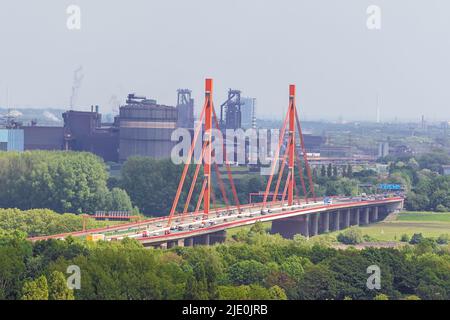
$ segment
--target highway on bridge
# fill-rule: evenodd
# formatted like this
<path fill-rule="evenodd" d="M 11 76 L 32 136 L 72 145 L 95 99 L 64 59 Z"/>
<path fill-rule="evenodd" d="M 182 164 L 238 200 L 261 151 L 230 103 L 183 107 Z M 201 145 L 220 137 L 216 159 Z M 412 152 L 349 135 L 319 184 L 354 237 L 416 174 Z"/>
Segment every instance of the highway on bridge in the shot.
<path fill-rule="evenodd" d="M 154 218 L 139 222 L 123 224 L 111 227 L 47 236 L 30 238 L 31 241 L 51 239 L 63 239 L 69 236 L 78 237 L 84 237 L 91 234 L 103 234 L 106 241 L 113 241 L 127 238 L 133 238 L 145 244 L 159 243 L 202 235 L 253 224 L 259 221 L 265 222 L 328 211 L 339 210 L 403 202 L 403 197 L 385 197 L 380 194 L 366 199 L 359 197 L 334 197 L 332 204 L 325 204 L 323 200 L 314 202 L 297 202 L 290 206 L 277 202 L 262 210 L 262 204 L 258 203 L 241 206 L 241 213 L 234 207 L 218 209 L 207 217 L 202 213 L 190 213 L 183 215 L 176 215 L 173 226 L 168 227 L 168 217 Z"/>

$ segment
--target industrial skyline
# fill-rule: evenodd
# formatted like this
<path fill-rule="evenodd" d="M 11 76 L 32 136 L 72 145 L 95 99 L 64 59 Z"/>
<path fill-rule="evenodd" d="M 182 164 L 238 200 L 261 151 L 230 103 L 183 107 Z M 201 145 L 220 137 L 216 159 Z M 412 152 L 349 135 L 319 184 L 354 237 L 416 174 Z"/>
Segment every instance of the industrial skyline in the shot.
<path fill-rule="evenodd" d="M 258 117 L 279 116 L 286 110 L 282 102 L 286 91 L 280 83 L 298 83 L 299 106 L 307 119 L 337 119 L 377 121 L 377 93 L 381 100 L 380 121 L 418 119 L 422 114 L 429 120 L 448 120 L 450 116 L 450 93 L 445 82 L 450 70 L 448 58 L 450 51 L 449 38 L 450 24 L 447 15 L 450 3 L 441 2 L 426 3 L 421 1 L 376 1 L 381 10 L 382 26 L 380 30 L 368 30 L 366 23 L 368 18 L 367 9 L 374 1 L 354 1 L 338 2 L 329 0 L 316 3 L 309 1 L 281 1 L 265 3 L 257 0 L 217 2 L 200 0 L 188 1 L 133 1 L 122 4 L 105 1 L 61 1 L 56 3 L 45 0 L 38 3 L 19 1 L 3 3 L 0 12 L 0 35 L 8 40 L 7 49 L 0 52 L 0 105 L 18 107 L 38 106 L 67 108 L 73 98 L 75 106 L 101 105 L 104 111 L 113 111 L 112 97 L 124 97 L 128 92 L 149 93 L 162 104 L 175 105 L 174 91 L 179 88 L 191 88 L 195 101 L 200 101 L 202 83 L 198 80 L 210 76 L 221 79 L 217 86 L 217 101 L 225 101 L 228 88 L 241 88 L 243 95 L 258 98 Z M 81 11 L 81 30 L 67 30 L 67 6 L 77 4 Z M 212 49 L 207 55 L 202 47 L 206 38 Z M 229 16 L 238 21 L 249 21 L 253 23 L 230 23 Z"/>

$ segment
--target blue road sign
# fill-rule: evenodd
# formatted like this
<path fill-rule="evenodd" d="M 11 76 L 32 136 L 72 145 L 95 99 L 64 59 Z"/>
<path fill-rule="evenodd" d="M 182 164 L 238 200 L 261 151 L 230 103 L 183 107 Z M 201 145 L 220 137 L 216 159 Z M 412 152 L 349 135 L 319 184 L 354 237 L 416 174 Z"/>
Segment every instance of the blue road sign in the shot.
<path fill-rule="evenodd" d="M 403 187 L 399 184 L 379 184 L 378 187 L 378 189 L 385 190 L 401 190 L 402 188 Z"/>

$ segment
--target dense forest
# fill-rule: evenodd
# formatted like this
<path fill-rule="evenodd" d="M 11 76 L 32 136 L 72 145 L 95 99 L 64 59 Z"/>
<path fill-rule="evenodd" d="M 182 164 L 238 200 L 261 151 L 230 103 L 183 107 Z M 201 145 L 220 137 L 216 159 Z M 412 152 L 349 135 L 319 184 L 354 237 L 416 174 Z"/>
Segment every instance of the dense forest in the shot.
<path fill-rule="evenodd" d="M 405 204 L 407 209 L 413 211 L 430 211 L 445 212 L 450 210 L 450 176 L 442 175 L 443 171 L 442 166 L 450 164 L 450 156 L 438 152 L 420 156 L 416 158 L 411 156 L 394 158 L 389 157 L 383 160 L 389 164 L 389 170 L 390 178 L 395 181 L 404 185 L 407 191 L 407 195 Z"/>
<path fill-rule="evenodd" d="M 131 200 L 123 189 L 116 188 L 108 189 L 107 184 L 108 175 L 105 165 L 101 159 L 91 153 L 67 152 L 28 151 L 23 153 L 11 152 L 0 152 L 0 208 L 16 208 L 24 210 L 40 208 L 50 209 L 60 213 L 70 212 L 75 213 L 93 213 L 97 210 L 133 210 Z"/>
<path fill-rule="evenodd" d="M 15 235 L 20 235 L 24 237 L 29 237 L 56 234 L 83 230 L 83 219 L 80 215 L 72 214 L 60 214 L 48 209 L 35 209 L 23 211 L 18 209 L 0 209 L 0 236 Z M 106 221 L 96 221 L 92 219 L 86 219 L 86 228 L 89 229 L 106 226 L 112 224 L 112 222 Z"/>
<path fill-rule="evenodd" d="M 428 241 L 423 241 L 413 246 L 407 246 L 401 250 L 395 249 L 336 250 L 318 240 L 313 241 L 298 237 L 293 240 L 286 240 L 276 235 L 267 235 L 261 225 L 256 225 L 249 231 L 241 231 L 225 244 L 208 247 L 179 247 L 169 250 L 147 249 L 129 238 L 119 242 L 107 242 L 89 243 L 70 238 L 65 241 L 54 240 L 31 243 L 16 235 L 0 237 L 0 299 L 121 299 L 125 300 L 160 299 L 315 299 L 450 299 L 450 247 L 436 245 Z M 81 281 L 80 289 L 70 290 L 65 284 L 65 279 L 71 275 L 67 273 L 68 266 L 79 266 Z M 367 268 L 374 265 L 381 269 L 381 289 L 368 289 L 367 284 L 368 277 Z"/>

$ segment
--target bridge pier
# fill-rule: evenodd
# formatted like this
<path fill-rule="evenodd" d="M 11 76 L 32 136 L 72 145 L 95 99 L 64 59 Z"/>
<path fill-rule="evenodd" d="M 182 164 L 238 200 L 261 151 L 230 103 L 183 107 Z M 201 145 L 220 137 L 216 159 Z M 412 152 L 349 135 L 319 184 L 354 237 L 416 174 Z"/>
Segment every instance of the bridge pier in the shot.
<path fill-rule="evenodd" d="M 293 239 L 295 235 L 300 234 L 306 237 L 309 237 L 309 216 L 310 215 L 306 214 L 295 217 L 277 220 L 274 220 L 272 223 L 271 234 L 280 234 L 283 238 L 288 239 Z"/>
<path fill-rule="evenodd" d="M 332 223 L 331 230 L 334 231 L 339 231 L 340 229 L 340 211 L 338 210 L 333 213 L 334 212 L 330 212 L 331 216 Z"/>
<path fill-rule="evenodd" d="M 379 218 L 378 206 L 376 206 L 372 208 L 372 217 L 371 222 L 378 222 Z"/>
<path fill-rule="evenodd" d="M 202 235 L 194 237 L 194 246 L 199 245 L 210 245 L 210 236 L 209 234 L 206 234 Z"/>
<path fill-rule="evenodd" d="M 210 245 L 216 244 L 217 243 L 224 243 L 226 239 L 226 234 L 227 236 L 226 230 L 221 230 L 223 231 L 220 231 L 213 233 L 209 235 L 210 237 Z"/>
<path fill-rule="evenodd" d="M 176 246 L 176 241 L 169 241 L 166 243 L 167 249 L 170 249 Z"/>
<path fill-rule="evenodd" d="M 167 242 L 163 243 L 161 243 L 156 247 L 155 248 L 161 249 L 165 250 L 163 249 L 167 249 L 168 245 L 167 246 Z"/>
<path fill-rule="evenodd" d="M 329 225 L 329 212 L 321 212 L 319 218 L 319 234 L 326 233 L 330 232 L 329 231 L 330 226 Z"/>
<path fill-rule="evenodd" d="M 360 208 L 356 208 L 358 209 L 355 209 L 354 214 L 354 221 L 353 225 L 359 226 L 360 224 Z"/>
<path fill-rule="evenodd" d="M 167 242 L 167 249 L 173 248 L 176 247 L 184 247 L 185 243 L 184 245 L 184 240 L 182 239 L 178 240 L 174 240 L 170 241 Z"/>
<path fill-rule="evenodd" d="M 368 225 L 369 223 L 369 218 L 370 208 L 368 207 L 364 208 L 362 208 L 360 223 L 360 225 Z"/>
<path fill-rule="evenodd" d="M 194 246 L 194 239 L 195 238 L 192 237 L 184 239 L 184 246 L 186 247 L 190 247 Z"/>
<path fill-rule="evenodd" d="M 318 213 L 316 214 L 309 214 L 310 225 L 309 226 L 309 235 L 307 236 L 314 236 L 318 234 L 319 219 L 319 215 Z"/>
<path fill-rule="evenodd" d="M 309 238 L 310 234 L 309 227 L 310 216 L 311 215 L 307 214 L 303 216 L 304 220 L 303 223 L 300 223 L 300 234 L 304 236 L 305 237 Z"/>
<path fill-rule="evenodd" d="M 348 210 L 343 210 L 343 214 L 344 216 L 343 220 L 344 224 L 343 225 L 343 229 L 348 228 L 349 228 L 350 225 L 351 211 L 350 209 L 346 209 Z"/>

